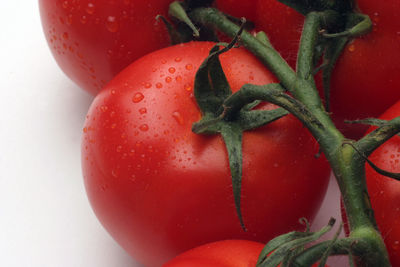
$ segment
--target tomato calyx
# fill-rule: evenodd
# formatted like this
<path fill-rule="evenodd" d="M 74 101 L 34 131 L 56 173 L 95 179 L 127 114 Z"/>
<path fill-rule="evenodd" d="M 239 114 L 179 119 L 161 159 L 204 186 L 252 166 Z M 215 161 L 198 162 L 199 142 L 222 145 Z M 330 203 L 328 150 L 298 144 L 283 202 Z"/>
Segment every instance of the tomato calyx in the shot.
<path fill-rule="evenodd" d="M 313 249 L 307 250 L 306 246 L 316 241 L 332 229 L 336 221 L 335 219 L 331 218 L 326 226 L 315 232 L 310 232 L 308 222 L 303 219 L 299 222 L 303 222 L 307 225 L 307 229 L 304 232 L 294 231 L 276 237 L 270 241 L 268 243 L 263 249 L 260 254 L 257 263 L 257 267 L 270 267 L 277 266 L 281 263 L 284 266 L 290 266 L 294 263 L 300 266 L 309 266 L 318 261 L 320 266 L 325 266 L 328 256 L 338 250 L 341 245 L 338 244 L 344 240 L 344 239 L 339 242 L 338 237 L 342 230 L 342 226 L 341 224 L 331 240 L 325 241 L 314 245 L 313 247 L 318 249 Z"/>
<path fill-rule="evenodd" d="M 192 125 L 192 131 L 198 134 L 221 134 L 227 149 L 231 174 L 236 211 L 242 227 L 246 232 L 246 228 L 243 219 L 240 205 L 241 199 L 242 163 L 242 137 L 244 131 L 257 128 L 280 118 L 288 114 L 286 110 L 280 108 L 272 110 L 253 110 L 253 108 L 259 104 L 259 100 L 249 104 L 238 111 L 233 113 L 228 111 L 228 108 L 224 104 L 226 100 L 232 95 L 232 92 L 219 60 L 219 55 L 232 49 L 237 40 L 237 36 L 231 43 L 224 48 L 220 50 L 220 43 L 212 48 L 209 55 L 205 60 L 196 73 L 194 93 L 197 102 L 202 114 L 202 119 Z"/>

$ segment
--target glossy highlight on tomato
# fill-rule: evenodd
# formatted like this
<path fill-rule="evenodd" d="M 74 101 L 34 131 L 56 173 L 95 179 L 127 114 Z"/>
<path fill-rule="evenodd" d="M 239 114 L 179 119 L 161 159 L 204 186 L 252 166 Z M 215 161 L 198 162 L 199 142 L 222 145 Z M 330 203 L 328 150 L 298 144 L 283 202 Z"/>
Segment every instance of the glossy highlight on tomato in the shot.
<path fill-rule="evenodd" d="M 149 0 L 143 1 L 135 0 L 39 0 L 40 11 L 43 28 L 47 42 L 55 59 L 65 74 L 81 87 L 94 95 L 109 81 L 124 68 L 138 58 L 148 53 L 169 45 L 169 37 L 164 25 L 156 20 L 157 15 L 167 15 L 168 7 L 172 0 Z"/>
<path fill-rule="evenodd" d="M 330 170 L 324 157 L 315 158 L 319 146 L 299 121 L 289 115 L 257 130 L 245 132 L 243 138 L 243 157 L 242 210 L 244 223 L 248 231 L 244 232 L 240 225 L 235 208 L 227 153 L 221 137 L 198 135 L 191 131 L 192 124 L 200 119 L 201 115 L 193 96 L 195 73 L 214 44 L 205 42 L 193 42 L 162 49 L 139 59 L 122 72 L 99 93 L 91 106 L 86 119 L 82 147 L 82 163 L 85 184 L 89 199 L 99 220 L 120 245 L 134 257 L 147 266 L 158 266 L 182 252 L 205 243 L 226 239 L 247 239 L 265 242 L 282 233 L 303 228 L 299 221 L 303 216 L 311 221 L 318 210 L 327 188 Z M 220 56 L 223 68 L 233 91 L 237 91 L 245 83 L 264 84 L 275 82 L 275 77 L 250 53 L 242 49 L 234 49 Z M 268 104 L 259 108 L 276 108 Z"/>

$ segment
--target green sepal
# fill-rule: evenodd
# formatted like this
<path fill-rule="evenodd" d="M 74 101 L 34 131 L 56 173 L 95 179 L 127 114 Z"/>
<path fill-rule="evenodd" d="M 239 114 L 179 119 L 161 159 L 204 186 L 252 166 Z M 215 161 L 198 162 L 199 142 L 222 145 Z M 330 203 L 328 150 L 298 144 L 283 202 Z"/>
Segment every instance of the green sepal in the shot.
<path fill-rule="evenodd" d="M 193 32 L 193 36 L 197 37 L 201 36 L 198 30 L 191 20 L 188 16 L 186 11 L 184 7 L 184 2 L 179 1 L 175 1 L 170 4 L 168 14 L 172 17 L 186 24 Z"/>
<path fill-rule="evenodd" d="M 331 219 L 328 224 L 319 231 L 313 233 L 311 232 L 293 232 L 286 234 L 280 236 L 270 241 L 262 251 L 256 266 L 259 267 L 275 267 L 284 261 L 286 264 L 290 263 L 297 255 L 303 251 L 305 245 L 309 244 L 315 241 L 331 230 L 336 220 Z M 271 245 L 272 241 L 274 243 Z"/>
<path fill-rule="evenodd" d="M 241 31 L 240 31 L 230 44 L 217 44 L 211 50 L 208 57 L 204 60 L 196 74 L 195 81 L 194 95 L 202 114 L 202 119 L 192 125 L 192 131 L 198 134 L 221 134 L 227 150 L 232 180 L 232 185 L 236 211 L 242 228 L 246 230 L 244 223 L 240 205 L 241 201 L 242 163 L 242 141 L 243 131 L 257 128 L 282 117 L 288 114 L 286 110 L 279 108 L 272 110 L 251 110 L 261 102 L 259 101 L 253 101 L 252 103 L 244 105 L 243 108 L 228 117 L 225 108 L 224 103 L 227 98 L 232 95 L 231 89 L 224 73 L 219 59 L 219 55 L 229 50 L 234 46 Z M 219 46 L 225 46 L 222 50 Z"/>
<path fill-rule="evenodd" d="M 222 53 L 227 51 L 226 48 L 220 50 L 218 43 L 217 45 L 212 48 L 208 57 L 204 60 L 196 74 L 195 78 L 194 93 L 197 103 L 200 109 L 203 114 L 211 113 L 215 115 L 219 115 L 218 113 L 222 112 L 221 108 L 225 98 L 232 94 L 229 84 L 226 78 L 219 60 L 218 56 Z"/>
<path fill-rule="evenodd" d="M 241 194 L 242 172 L 242 167 L 243 163 L 242 156 L 242 140 L 243 132 L 239 125 L 235 124 L 230 124 L 224 123 L 221 129 L 221 134 L 225 143 L 226 148 L 228 153 L 229 163 L 232 181 L 232 185 L 235 205 L 236 210 L 242 229 L 246 230 L 243 220 L 241 209 Z"/>
<path fill-rule="evenodd" d="M 250 130 L 258 128 L 279 119 L 289 114 L 289 112 L 282 108 L 276 108 L 278 109 L 270 110 L 258 110 L 244 111 L 242 110 L 239 114 L 238 119 L 239 123 L 241 126 L 242 130 Z"/>
<path fill-rule="evenodd" d="M 268 255 L 286 243 L 287 243 L 296 239 L 307 237 L 311 235 L 313 233 L 307 232 L 302 232 L 294 231 L 279 236 L 274 238 L 275 239 L 270 240 L 262 250 L 260 254 L 257 262 L 257 266 L 259 266 L 264 262 Z"/>
<path fill-rule="evenodd" d="M 176 29 L 176 27 L 171 23 L 163 16 L 162 15 L 158 15 L 156 18 L 157 20 L 161 20 L 164 24 L 167 29 L 170 38 L 171 44 L 172 45 L 173 45 L 181 43 L 188 42 L 191 40 L 191 36 L 189 36 L 183 32 Z"/>

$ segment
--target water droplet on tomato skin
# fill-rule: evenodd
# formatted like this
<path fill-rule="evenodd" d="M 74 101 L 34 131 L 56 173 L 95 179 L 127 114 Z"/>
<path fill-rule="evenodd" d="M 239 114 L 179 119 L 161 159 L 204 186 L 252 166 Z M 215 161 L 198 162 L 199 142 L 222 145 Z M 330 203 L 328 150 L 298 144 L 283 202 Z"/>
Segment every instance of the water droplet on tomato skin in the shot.
<path fill-rule="evenodd" d="M 94 14 L 95 10 L 95 5 L 92 3 L 88 3 L 85 10 L 86 10 L 87 13 L 91 15 Z"/>
<path fill-rule="evenodd" d="M 169 76 L 168 75 L 165 79 L 166 83 L 170 83 L 172 80 L 173 79 Z"/>
<path fill-rule="evenodd" d="M 392 249 L 396 251 L 398 251 L 400 248 L 400 241 L 397 240 L 393 242 Z"/>
<path fill-rule="evenodd" d="M 141 131 L 145 131 L 144 132 L 149 130 L 149 128 L 147 124 L 143 124 L 139 126 L 139 128 Z"/>
<path fill-rule="evenodd" d="M 176 69 L 174 67 L 170 67 L 168 70 L 170 74 L 171 72 L 171 74 L 175 73 Z"/>
<path fill-rule="evenodd" d="M 163 87 L 162 83 L 157 83 L 156 86 L 156 88 L 161 89 Z"/>
<path fill-rule="evenodd" d="M 176 111 L 172 113 L 172 117 L 175 119 L 178 124 L 183 125 L 184 123 L 184 119 L 181 113 L 177 111 Z"/>
<path fill-rule="evenodd" d="M 354 52 L 355 50 L 355 45 L 354 44 L 350 44 L 348 47 L 348 51 L 350 52 Z"/>
<path fill-rule="evenodd" d="M 191 91 L 192 90 L 192 86 L 189 84 L 185 84 L 184 87 L 186 91 Z"/>
<path fill-rule="evenodd" d="M 144 98 L 144 95 L 141 93 L 139 92 L 135 94 L 132 99 L 132 102 L 137 103 L 141 102 Z"/>
<path fill-rule="evenodd" d="M 147 109 L 145 108 L 140 108 L 139 111 L 140 115 L 141 113 L 142 115 L 147 113 Z"/>
<path fill-rule="evenodd" d="M 82 17 L 81 15 L 80 21 L 82 24 L 86 24 L 87 22 L 87 16 L 83 15 Z"/>
<path fill-rule="evenodd" d="M 115 178 L 117 178 L 119 175 L 118 171 L 116 170 L 112 170 L 111 175 Z"/>
<path fill-rule="evenodd" d="M 119 25 L 118 21 L 117 21 L 115 16 L 108 16 L 106 22 L 106 27 L 108 31 L 114 33 L 118 31 L 119 29 Z"/>

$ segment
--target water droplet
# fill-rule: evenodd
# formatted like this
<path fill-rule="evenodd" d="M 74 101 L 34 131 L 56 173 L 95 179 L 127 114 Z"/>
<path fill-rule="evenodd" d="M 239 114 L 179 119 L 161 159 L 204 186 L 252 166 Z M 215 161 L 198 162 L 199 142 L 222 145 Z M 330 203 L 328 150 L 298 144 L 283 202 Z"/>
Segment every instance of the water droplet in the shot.
<path fill-rule="evenodd" d="M 162 83 L 157 83 L 156 85 L 156 89 L 157 88 L 159 89 L 163 87 Z"/>
<path fill-rule="evenodd" d="M 93 3 L 88 3 L 86 9 L 85 9 L 88 14 L 92 15 L 95 11 L 95 7 Z"/>
<path fill-rule="evenodd" d="M 112 172 L 111 173 L 113 177 L 117 178 L 118 176 L 118 171 L 116 170 L 112 170 Z"/>
<path fill-rule="evenodd" d="M 139 126 L 139 129 L 142 131 L 148 131 L 149 128 L 147 124 L 143 124 Z"/>
<path fill-rule="evenodd" d="M 181 76 L 177 76 L 176 79 L 177 82 L 181 82 L 182 81 L 182 77 Z"/>
<path fill-rule="evenodd" d="M 184 89 L 187 91 L 191 91 L 192 90 L 192 86 L 189 84 L 185 84 Z"/>
<path fill-rule="evenodd" d="M 177 124 L 183 125 L 184 123 L 184 119 L 180 112 L 176 111 L 172 113 L 172 117 L 179 123 Z"/>
<path fill-rule="evenodd" d="M 141 93 L 140 92 L 136 93 L 133 97 L 132 100 L 134 103 L 138 103 L 144 99 L 144 95 Z"/>
<path fill-rule="evenodd" d="M 119 144 L 116 148 L 116 150 L 118 153 L 121 152 L 122 148 L 121 144 L 120 146 Z"/>
<path fill-rule="evenodd" d="M 72 23 L 72 14 L 69 14 L 67 17 L 66 21 L 67 25 L 71 25 Z"/>
<path fill-rule="evenodd" d="M 109 92 L 113 95 L 117 94 L 116 93 L 116 90 L 114 89 L 113 89 Z"/>
<path fill-rule="evenodd" d="M 82 24 L 86 24 L 87 22 L 87 16 L 83 15 L 82 17 L 81 15 L 80 21 Z"/>
<path fill-rule="evenodd" d="M 145 83 L 144 87 L 148 89 L 149 88 L 153 85 L 150 83 Z"/>
<path fill-rule="evenodd" d="M 393 250 L 397 251 L 398 250 L 400 249 L 400 241 L 394 241 L 392 246 Z"/>
<path fill-rule="evenodd" d="M 182 61 L 182 58 L 180 57 L 178 57 L 174 59 L 176 60 L 174 61 L 178 62 Z"/>
<path fill-rule="evenodd" d="M 102 105 L 100 108 L 100 109 L 102 112 L 106 112 L 108 110 L 108 106 L 106 106 Z"/>
<path fill-rule="evenodd" d="M 348 51 L 350 52 L 354 52 L 355 50 L 355 45 L 354 44 L 350 44 L 348 47 Z"/>
<path fill-rule="evenodd" d="M 106 22 L 106 27 L 108 30 L 109 31 L 113 33 L 117 32 L 119 28 L 119 23 L 117 21 L 115 16 L 108 16 Z"/>
<path fill-rule="evenodd" d="M 174 67 L 170 67 L 168 70 L 171 74 L 175 73 L 176 69 Z"/>
<path fill-rule="evenodd" d="M 173 79 L 169 76 L 168 75 L 165 79 L 166 83 L 170 83 L 172 80 Z"/>
<path fill-rule="evenodd" d="M 192 64 L 188 64 L 184 67 L 188 70 L 192 70 L 193 69 L 193 65 Z"/>
<path fill-rule="evenodd" d="M 167 61 L 163 59 L 161 62 L 162 64 L 166 64 L 167 62 Z"/>
<path fill-rule="evenodd" d="M 147 109 L 145 108 L 140 108 L 139 111 L 140 114 L 146 114 L 147 113 Z"/>

